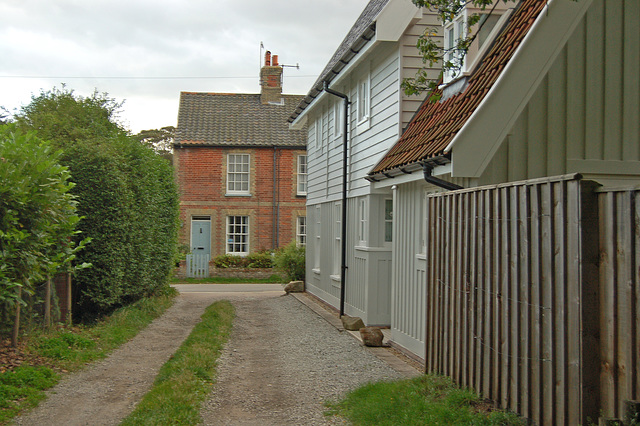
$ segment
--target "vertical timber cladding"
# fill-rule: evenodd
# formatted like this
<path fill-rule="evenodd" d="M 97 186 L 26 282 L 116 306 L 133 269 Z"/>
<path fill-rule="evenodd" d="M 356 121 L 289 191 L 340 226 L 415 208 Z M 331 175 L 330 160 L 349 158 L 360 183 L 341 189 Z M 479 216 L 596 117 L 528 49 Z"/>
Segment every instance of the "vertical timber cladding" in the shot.
<path fill-rule="evenodd" d="M 425 356 L 427 371 L 449 375 L 461 385 L 472 387 L 501 405 L 541 424 L 578 424 L 598 417 L 599 398 L 598 307 L 598 208 L 593 183 L 581 180 L 579 175 L 568 175 L 429 195 L 427 210 L 427 276 Z"/>

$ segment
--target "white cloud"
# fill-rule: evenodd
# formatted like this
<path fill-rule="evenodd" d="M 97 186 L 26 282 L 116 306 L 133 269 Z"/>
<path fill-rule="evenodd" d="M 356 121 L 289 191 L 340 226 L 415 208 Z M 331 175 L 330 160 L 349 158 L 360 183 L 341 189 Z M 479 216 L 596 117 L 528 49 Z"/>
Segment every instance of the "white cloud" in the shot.
<path fill-rule="evenodd" d="M 191 0 L 187 2 L 179 0 L 0 0 L 0 54 L 0 105 L 12 109 L 28 103 L 32 95 L 65 83 L 78 94 L 87 95 L 97 88 L 119 101 L 125 100 L 122 117 L 134 131 L 176 124 L 179 91 L 259 92 L 260 42 L 280 58 L 280 64 L 300 64 L 300 70 L 286 68 L 284 90 L 288 93 L 306 93 L 366 4 L 368 0 Z M 183 79 L 149 79 L 149 77 L 174 77 L 192 77 Z M 51 77 L 43 79 L 29 76 Z"/>

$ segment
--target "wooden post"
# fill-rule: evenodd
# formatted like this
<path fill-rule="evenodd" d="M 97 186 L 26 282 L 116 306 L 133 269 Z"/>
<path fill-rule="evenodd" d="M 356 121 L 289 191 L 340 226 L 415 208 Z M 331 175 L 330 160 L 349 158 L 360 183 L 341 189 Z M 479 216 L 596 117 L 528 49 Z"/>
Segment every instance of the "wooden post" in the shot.
<path fill-rule="evenodd" d="M 67 273 L 67 296 L 66 300 L 67 308 L 66 320 L 67 324 L 71 325 L 72 321 L 72 284 L 71 273 Z"/>
<path fill-rule="evenodd" d="M 47 329 L 51 326 L 51 278 L 49 278 L 45 285 L 45 295 L 44 318 L 44 324 Z"/>
<path fill-rule="evenodd" d="M 12 347 L 17 347 L 18 343 L 19 330 L 20 326 L 20 312 L 21 306 L 20 302 L 21 296 L 21 288 L 18 288 L 18 296 L 16 304 L 15 316 L 14 321 L 12 334 L 11 343 Z"/>

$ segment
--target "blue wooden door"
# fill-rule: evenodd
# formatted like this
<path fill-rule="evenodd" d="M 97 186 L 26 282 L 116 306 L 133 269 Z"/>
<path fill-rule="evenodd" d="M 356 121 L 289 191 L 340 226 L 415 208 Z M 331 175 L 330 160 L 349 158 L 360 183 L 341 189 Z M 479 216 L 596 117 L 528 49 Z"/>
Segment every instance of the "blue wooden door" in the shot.
<path fill-rule="evenodd" d="M 211 236 L 211 223 L 210 219 L 192 219 L 191 230 L 191 252 L 195 254 L 207 255 L 210 256 Z"/>

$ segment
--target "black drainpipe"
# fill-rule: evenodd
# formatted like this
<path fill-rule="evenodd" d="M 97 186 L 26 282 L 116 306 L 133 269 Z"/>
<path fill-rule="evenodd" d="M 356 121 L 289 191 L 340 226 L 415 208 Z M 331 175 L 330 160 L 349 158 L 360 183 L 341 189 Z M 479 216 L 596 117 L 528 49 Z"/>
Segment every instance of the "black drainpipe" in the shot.
<path fill-rule="evenodd" d="M 433 167 L 423 163 L 424 180 L 427 182 L 445 189 L 450 190 L 455 190 L 464 189 L 464 187 L 458 185 L 435 177 L 432 175 Z"/>
<path fill-rule="evenodd" d="M 347 146 L 348 138 L 347 134 L 348 128 L 348 107 L 350 103 L 347 95 L 343 93 L 333 90 L 328 87 L 328 82 L 324 81 L 324 90 L 328 93 L 341 98 L 344 100 L 343 123 L 343 170 L 342 193 L 342 211 L 341 234 L 341 265 L 340 288 L 340 316 L 344 316 L 345 293 L 345 277 L 347 268 L 346 263 L 346 231 L 347 209 Z"/>

